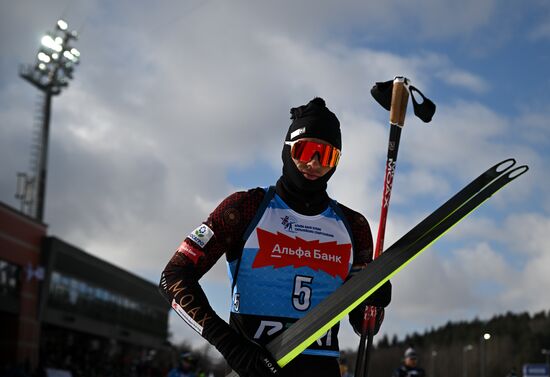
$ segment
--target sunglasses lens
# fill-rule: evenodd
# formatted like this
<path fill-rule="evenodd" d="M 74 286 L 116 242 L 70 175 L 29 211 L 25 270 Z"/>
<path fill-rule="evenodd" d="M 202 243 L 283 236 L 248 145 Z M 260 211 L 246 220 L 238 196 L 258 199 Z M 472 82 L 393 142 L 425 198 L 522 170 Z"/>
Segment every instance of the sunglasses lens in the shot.
<path fill-rule="evenodd" d="M 301 161 L 305 161 L 306 156 L 305 148 L 306 150 L 306 142 L 302 141 L 298 141 L 300 142 L 295 143 L 292 147 L 291 153 L 292 157 Z"/>
<path fill-rule="evenodd" d="M 292 157 L 303 162 L 309 162 L 313 158 L 315 154 L 318 154 L 319 162 L 323 167 L 332 167 L 336 166 L 339 160 L 340 152 L 338 149 L 330 145 L 312 141 L 302 140 L 304 141 L 298 141 L 292 145 L 291 154 Z"/>

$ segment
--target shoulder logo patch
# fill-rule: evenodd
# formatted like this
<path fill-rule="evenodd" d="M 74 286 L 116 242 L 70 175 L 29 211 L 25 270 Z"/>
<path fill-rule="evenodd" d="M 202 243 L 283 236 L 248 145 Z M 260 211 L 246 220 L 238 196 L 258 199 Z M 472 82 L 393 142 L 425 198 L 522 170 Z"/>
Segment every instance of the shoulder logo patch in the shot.
<path fill-rule="evenodd" d="M 203 224 L 198 227 L 191 233 L 187 237 L 196 243 L 196 244 L 202 248 L 204 248 L 206 245 L 214 235 L 214 232 L 205 224 Z"/>

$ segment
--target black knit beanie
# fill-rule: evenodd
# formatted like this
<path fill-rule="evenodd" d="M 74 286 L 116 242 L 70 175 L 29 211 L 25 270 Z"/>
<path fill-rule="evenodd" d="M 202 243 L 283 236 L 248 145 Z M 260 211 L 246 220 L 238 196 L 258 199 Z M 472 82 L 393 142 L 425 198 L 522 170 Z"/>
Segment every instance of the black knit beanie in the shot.
<path fill-rule="evenodd" d="M 292 122 L 288 130 L 285 141 L 293 141 L 302 138 L 317 138 L 327 142 L 339 149 L 342 147 L 340 125 L 339 121 L 333 112 L 328 109 L 324 100 L 320 97 L 316 97 L 307 104 L 290 110 Z"/>

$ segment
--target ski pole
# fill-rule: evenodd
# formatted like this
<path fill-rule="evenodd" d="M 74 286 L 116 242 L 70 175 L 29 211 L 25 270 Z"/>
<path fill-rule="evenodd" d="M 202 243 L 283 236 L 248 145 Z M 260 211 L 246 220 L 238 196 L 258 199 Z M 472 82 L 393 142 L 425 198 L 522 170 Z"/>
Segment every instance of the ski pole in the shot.
<path fill-rule="evenodd" d="M 376 243 L 372 258 L 377 259 L 383 249 L 385 231 L 388 211 L 393 183 L 401 133 L 405 120 L 409 95 L 409 91 L 418 92 L 423 99 L 423 103 L 418 103 L 412 94 L 411 96 L 415 114 L 425 122 L 430 122 L 435 110 L 435 105 L 419 91 L 411 86 L 408 79 L 398 75 L 394 80 L 376 84 L 371 90 L 373 97 L 385 108 L 390 111 L 390 131 L 386 164 L 385 169 L 381 211 Z M 373 341 L 373 331 L 375 324 L 377 311 L 369 313 L 365 312 L 361 332 L 361 336 L 357 354 L 355 373 L 357 377 L 368 377 L 369 358 Z"/>
<path fill-rule="evenodd" d="M 386 222 L 394 176 L 401 132 L 404 123 L 409 94 L 407 88 L 408 80 L 403 77 L 397 77 L 393 80 L 390 107 L 390 132 L 385 170 L 381 211 L 376 243 L 372 259 L 376 259 L 380 254 L 383 246 Z M 368 364 L 373 338 L 371 321 L 376 321 L 376 312 L 372 313 L 365 312 L 361 332 L 361 336 L 357 356 L 355 374 L 358 377 L 364 377 L 368 375 Z"/>
<path fill-rule="evenodd" d="M 393 82 L 391 105 L 390 110 L 390 131 L 384 181 L 381 211 L 376 244 L 373 255 L 373 259 L 377 258 L 382 251 L 383 247 L 387 216 L 393 183 L 401 133 L 404 124 L 409 94 L 408 89 L 408 80 L 403 77 L 396 77 Z"/>

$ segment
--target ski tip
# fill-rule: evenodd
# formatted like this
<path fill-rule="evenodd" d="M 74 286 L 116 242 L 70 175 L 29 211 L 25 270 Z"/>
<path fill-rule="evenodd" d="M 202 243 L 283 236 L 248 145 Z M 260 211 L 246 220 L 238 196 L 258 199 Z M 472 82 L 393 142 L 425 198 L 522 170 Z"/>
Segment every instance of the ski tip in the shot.
<path fill-rule="evenodd" d="M 516 164 L 516 160 L 513 158 L 508 158 L 496 164 L 493 168 L 499 174 L 504 172 L 512 167 Z"/>
<path fill-rule="evenodd" d="M 507 174 L 508 178 L 511 180 L 516 178 L 525 173 L 529 170 L 529 167 L 526 165 L 522 165 L 510 170 Z"/>

